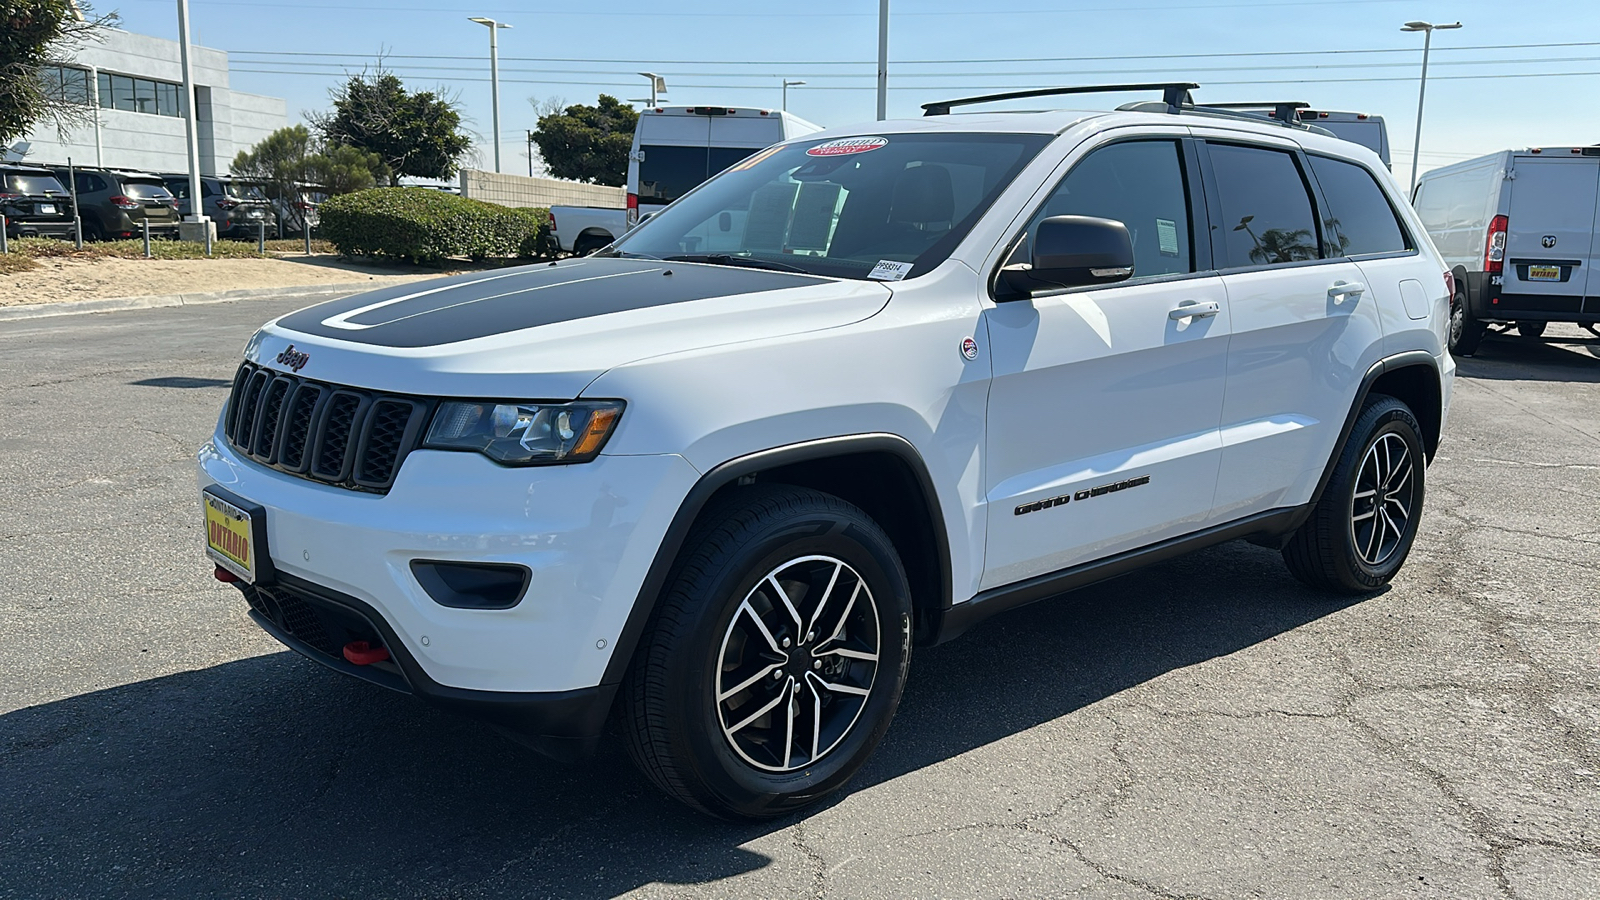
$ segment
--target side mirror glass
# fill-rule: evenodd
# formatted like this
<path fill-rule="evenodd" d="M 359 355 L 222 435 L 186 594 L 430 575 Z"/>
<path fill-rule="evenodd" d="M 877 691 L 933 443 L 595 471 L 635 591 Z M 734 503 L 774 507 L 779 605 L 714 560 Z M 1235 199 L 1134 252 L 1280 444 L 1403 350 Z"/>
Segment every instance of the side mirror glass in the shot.
<path fill-rule="evenodd" d="M 1127 279 L 1134 274 L 1134 257 L 1132 241 L 1125 225 L 1121 221 L 1087 216 L 1056 216 L 1042 220 L 1033 239 L 1031 262 L 1017 263 L 1005 266 L 1001 271 L 1002 282 L 1012 291 L 1023 296 L 1049 289 L 1113 283 Z"/>

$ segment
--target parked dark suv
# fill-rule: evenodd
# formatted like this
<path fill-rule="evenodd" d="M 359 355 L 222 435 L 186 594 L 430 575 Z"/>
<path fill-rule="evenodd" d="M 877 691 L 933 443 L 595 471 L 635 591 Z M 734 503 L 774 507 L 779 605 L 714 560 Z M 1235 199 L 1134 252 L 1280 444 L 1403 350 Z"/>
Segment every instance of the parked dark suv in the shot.
<path fill-rule="evenodd" d="M 5 216 L 5 229 L 8 237 L 29 236 L 45 236 L 66 237 L 72 235 L 71 204 L 67 189 L 48 168 L 4 163 L 0 168 L 0 215 Z"/>
<path fill-rule="evenodd" d="M 175 237 L 180 219 L 174 198 L 159 176 L 144 173 L 97 169 L 79 169 L 74 173 L 80 215 L 85 238 L 92 240 L 133 238 L 142 235 L 142 222 L 148 221 L 152 236 Z M 62 179 L 68 177 L 66 169 L 56 169 L 56 176 Z"/>
<path fill-rule="evenodd" d="M 259 226 L 264 225 L 269 235 L 276 235 L 277 217 L 264 193 L 259 185 L 234 179 L 228 176 L 202 176 L 201 180 L 202 212 L 215 223 L 217 235 L 245 239 L 256 238 Z M 190 188 L 189 177 L 183 174 L 167 174 L 162 176 L 166 186 L 176 199 L 178 211 L 182 216 L 190 216 L 189 192 Z"/>

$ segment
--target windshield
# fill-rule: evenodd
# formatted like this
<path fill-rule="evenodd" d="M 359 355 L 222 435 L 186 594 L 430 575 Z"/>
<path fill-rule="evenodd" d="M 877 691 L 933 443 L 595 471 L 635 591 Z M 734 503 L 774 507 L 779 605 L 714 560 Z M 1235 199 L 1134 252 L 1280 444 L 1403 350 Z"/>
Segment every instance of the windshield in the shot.
<path fill-rule="evenodd" d="M 35 194 L 66 193 L 65 188 L 54 176 L 42 174 L 28 174 L 12 172 L 6 172 L 4 176 L 4 186 L 8 192 L 20 194 Z"/>
<path fill-rule="evenodd" d="M 1033 134 L 950 134 L 942 133 L 860 137 L 802 142 L 769 149 L 739 163 L 628 233 L 616 246 L 617 252 L 651 257 L 708 256 L 769 265 L 836 277 L 896 279 L 925 272 L 944 260 L 1003 189 L 1051 138 Z"/>

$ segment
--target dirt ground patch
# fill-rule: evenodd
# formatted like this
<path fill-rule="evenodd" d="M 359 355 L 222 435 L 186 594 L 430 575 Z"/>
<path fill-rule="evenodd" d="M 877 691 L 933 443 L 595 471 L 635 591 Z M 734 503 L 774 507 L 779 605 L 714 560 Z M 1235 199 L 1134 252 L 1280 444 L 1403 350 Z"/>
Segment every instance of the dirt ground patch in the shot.
<path fill-rule="evenodd" d="M 231 290 L 371 282 L 373 287 L 438 277 L 477 269 L 470 262 L 440 270 L 352 263 L 329 254 L 304 257 L 161 260 L 107 258 L 90 260 L 42 257 L 32 269 L 0 275 L 0 307 L 88 299 L 165 295 Z"/>

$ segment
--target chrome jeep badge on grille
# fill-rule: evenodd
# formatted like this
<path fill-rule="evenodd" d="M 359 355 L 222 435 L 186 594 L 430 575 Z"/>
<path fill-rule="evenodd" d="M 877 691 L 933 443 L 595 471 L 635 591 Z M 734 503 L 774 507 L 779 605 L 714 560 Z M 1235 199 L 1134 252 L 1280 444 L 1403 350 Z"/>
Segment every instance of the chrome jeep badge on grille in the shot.
<path fill-rule="evenodd" d="M 283 351 L 277 355 L 276 360 L 279 364 L 287 366 L 293 371 L 297 373 L 309 362 L 309 353 L 297 351 L 292 343 Z"/>

